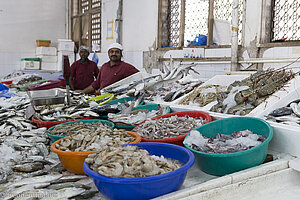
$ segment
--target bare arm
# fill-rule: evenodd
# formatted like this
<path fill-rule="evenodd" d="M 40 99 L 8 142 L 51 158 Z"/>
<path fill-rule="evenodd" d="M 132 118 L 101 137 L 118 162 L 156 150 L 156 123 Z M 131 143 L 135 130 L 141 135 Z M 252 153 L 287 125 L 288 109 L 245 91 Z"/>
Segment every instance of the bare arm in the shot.
<path fill-rule="evenodd" d="M 73 77 L 71 75 L 69 78 L 69 83 L 71 90 L 74 90 Z"/>
<path fill-rule="evenodd" d="M 82 90 L 76 90 L 76 92 L 87 93 L 85 94 L 91 93 L 95 91 L 95 90 L 91 85 L 86 88 Z"/>

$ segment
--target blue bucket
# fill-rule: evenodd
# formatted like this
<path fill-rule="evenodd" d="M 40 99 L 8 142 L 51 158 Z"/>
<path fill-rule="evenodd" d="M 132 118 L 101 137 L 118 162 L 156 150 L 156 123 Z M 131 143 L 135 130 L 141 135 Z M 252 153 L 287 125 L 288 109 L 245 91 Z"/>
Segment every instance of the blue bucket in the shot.
<path fill-rule="evenodd" d="M 195 158 L 192 152 L 185 148 L 180 146 L 171 144 L 163 143 L 136 143 L 127 145 L 135 145 L 143 149 L 147 150 L 150 154 L 159 156 L 163 155 L 164 157 L 178 160 L 184 164 L 183 166 L 178 169 L 164 174 L 153 176 L 138 178 L 125 178 L 109 177 L 101 175 L 91 170 L 85 162 L 83 166 L 83 169 L 86 174 L 94 179 L 94 182 L 100 192 L 107 197 L 114 200 L 122 200 L 126 199 L 135 200 L 149 199 L 157 197 L 175 191 L 179 189 L 183 183 L 185 179 L 187 171 L 192 167 L 195 161 Z"/>

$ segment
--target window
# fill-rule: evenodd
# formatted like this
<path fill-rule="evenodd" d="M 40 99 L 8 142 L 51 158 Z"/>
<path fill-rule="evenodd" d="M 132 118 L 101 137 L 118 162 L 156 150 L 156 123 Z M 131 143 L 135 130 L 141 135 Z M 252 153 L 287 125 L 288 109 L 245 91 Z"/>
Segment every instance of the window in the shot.
<path fill-rule="evenodd" d="M 72 39 L 75 43 L 77 47 L 83 45 L 87 46 L 91 48 L 93 43 L 99 44 L 100 46 L 101 42 L 101 0 L 72 0 Z"/>
<path fill-rule="evenodd" d="M 213 36 L 213 30 L 208 27 L 213 25 L 209 23 L 210 13 L 212 19 L 219 20 L 228 21 L 228 24 L 231 24 L 232 8 L 232 4 L 233 0 L 160 0 L 159 8 L 160 12 L 159 19 L 159 31 L 158 40 L 161 47 L 182 47 L 188 45 L 188 40 L 191 41 L 199 34 L 207 36 Z M 239 0 L 239 44 L 243 43 L 242 42 L 242 24 L 244 4 L 244 0 Z M 210 12 L 210 8 L 212 4 L 212 12 Z"/>
<path fill-rule="evenodd" d="M 272 20 L 273 24 L 272 31 L 272 41 L 280 41 L 284 40 L 289 41 L 296 40 L 300 40 L 300 28 L 299 30 L 300 24 L 300 2 L 295 0 L 274 0 L 273 3 L 273 16 Z"/>

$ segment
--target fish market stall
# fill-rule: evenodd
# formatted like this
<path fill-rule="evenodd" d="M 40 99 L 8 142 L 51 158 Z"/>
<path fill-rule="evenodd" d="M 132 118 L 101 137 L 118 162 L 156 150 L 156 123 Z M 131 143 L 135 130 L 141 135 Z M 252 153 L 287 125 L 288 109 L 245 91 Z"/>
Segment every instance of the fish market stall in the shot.
<path fill-rule="evenodd" d="M 0 112 L 0 153 L 2 160 L 0 161 L 1 171 L 0 195 L 1 199 L 26 199 L 25 196 L 36 195 L 52 195 L 52 199 L 66 198 L 99 199 L 108 199 L 100 193 L 90 177 L 83 175 L 77 175 L 66 170 L 55 153 L 48 151 L 51 143 L 46 128 L 38 128 L 32 121 L 25 118 L 25 111 L 31 104 L 27 93 L 12 89 L 10 90 L 20 96 L 8 98 L 1 97 Z M 268 154 L 272 155 L 274 160 L 251 168 L 219 177 L 205 173 L 195 164 L 188 170 L 185 178 L 180 188 L 167 194 L 157 197 L 157 199 L 194 199 L 205 198 L 226 199 L 231 195 L 235 199 L 249 197 L 248 192 L 261 191 L 261 184 L 279 183 L 279 179 L 290 189 L 286 189 L 290 194 L 291 199 L 295 199 L 299 191 L 296 168 L 290 165 L 295 156 L 300 155 L 299 142 L 299 131 L 292 126 L 273 122 L 269 122 L 273 129 L 274 135 L 270 143 Z M 88 115 L 98 118 L 102 108 L 107 104 L 100 105 L 96 101 L 85 103 L 94 96 L 71 93 L 72 105 L 56 104 L 35 106 L 41 119 L 56 120 L 60 118 L 65 120 L 77 116 L 84 117 Z M 280 95 L 282 102 L 275 101 L 266 106 L 266 112 L 286 105 L 292 101 L 297 100 L 298 87 L 296 87 L 298 78 L 296 77 L 287 88 L 294 87 L 294 89 L 280 90 Z M 203 111 L 201 107 L 189 105 L 181 106 L 174 104 L 165 104 L 171 109 L 167 112 L 192 111 Z M 83 134 L 94 130 L 91 125 L 78 130 L 73 126 L 69 126 L 65 132 L 71 129 L 78 134 L 75 139 L 77 144 Z M 207 111 L 214 120 L 231 117 L 232 115 Z M 83 143 L 96 145 L 92 138 L 86 136 L 76 148 L 81 148 Z M 279 187 L 270 187 L 268 191 L 282 197 L 276 191 Z M 136 102 L 130 102 L 128 107 L 141 103 L 141 98 Z M 130 169 L 132 163 L 128 160 L 125 166 Z M 234 81 L 231 76 L 226 76 L 230 82 L 228 86 Z M 63 144 L 71 145 L 72 141 L 64 140 Z M 240 190 L 239 194 L 232 194 L 231 190 Z M 225 78 L 216 77 L 214 80 L 225 81 Z M 96 162 L 96 158 L 90 157 L 92 162 Z M 107 172 L 107 168 L 101 167 L 102 171 Z M 213 85 L 214 81 L 204 83 Z M 97 160 L 97 164 L 104 161 Z M 147 106 L 150 102 L 145 100 Z M 114 162 L 115 167 L 120 166 Z M 91 104 L 95 106 L 93 111 Z M 65 135 L 60 131 L 59 135 Z M 106 157 L 110 157 L 109 151 Z M 112 171 L 118 174 L 120 171 Z M 240 81 L 244 78 L 240 76 Z M 106 142 L 110 142 L 108 137 Z M 114 161 L 119 159 L 117 156 Z M 264 116 L 263 112 L 259 113 Z"/>

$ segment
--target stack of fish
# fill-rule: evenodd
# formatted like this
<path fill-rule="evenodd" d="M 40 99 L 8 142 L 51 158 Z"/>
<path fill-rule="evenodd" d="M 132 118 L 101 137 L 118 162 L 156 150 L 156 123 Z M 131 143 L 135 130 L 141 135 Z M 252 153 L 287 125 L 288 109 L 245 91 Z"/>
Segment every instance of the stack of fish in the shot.
<path fill-rule="evenodd" d="M 109 93 L 114 94 L 116 98 L 127 96 L 136 96 L 140 93 L 145 93 L 148 95 L 146 96 L 151 95 L 155 93 L 159 89 L 167 86 L 183 78 L 187 75 L 189 71 L 193 71 L 196 72 L 192 67 L 195 65 L 184 66 L 180 65 L 178 66 L 172 70 L 167 70 L 166 74 L 152 76 L 138 81 L 134 81 L 126 84 L 121 84 L 117 85 L 114 87 L 108 87 L 103 89 L 101 93 Z M 173 95 L 169 94 L 168 100 L 170 101 L 173 99 L 178 98 L 180 94 L 176 94 L 176 96 L 175 93 Z M 186 90 L 188 90 L 188 88 L 181 88 L 183 89 L 181 93 L 182 93 Z"/>
<path fill-rule="evenodd" d="M 113 129 L 113 130 L 107 125 L 99 123 L 93 125 L 85 123 L 87 124 L 75 125 L 77 129 L 74 133 L 69 136 L 71 137 L 64 138 L 58 143 L 56 144 L 56 148 L 62 151 L 82 152 L 83 151 L 95 151 L 102 148 L 104 146 L 116 146 L 129 143 L 134 141 L 135 139 L 134 137 L 126 133 L 125 130 Z M 66 132 L 67 135 L 67 129 Z"/>
<path fill-rule="evenodd" d="M 171 102 L 186 94 L 190 92 L 195 88 L 202 84 L 204 82 L 200 81 L 195 81 L 183 82 L 175 81 L 177 82 L 172 82 L 162 87 L 157 89 L 154 93 L 146 95 L 145 98 L 146 100 L 158 102 Z"/>
<path fill-rule="evenodd" d="M 202 119 L 201 117 L 199 118 L 195 118 L 187 116 L 182 117 L 178 117 L 177 115 L 166 118 L 161 118 L 153 120 L 148 120 L 143 123 L 135 128 L 134 131 L 138 133 L 141 137 L 149 139 L 161 139 L 175 137 L 182 135 L 184 135 L 188 133 L 195 128 L 204 124 L 206 120 Z"/>
<path fill-rule="evenodd" d="M 49 199 L 53 200 L 73 198 L 76 199 L 107 199 L 97 190 L 91 177 L 75 175 L 66 171 L 56 156 L 49 152 L 49 143 L 50 141 L 45 133 L 46 128 L 38 128 L 30 121 L 25 119 L 25 110 L 30 105 L 30 101 L 26 93 L 14 91 L 19 95 L 11 98 L 0 98 L 0 158 L 0 199 L 6 200 L 11 199 L 20 199 L 24 200 L 35 199 Z"/>
<path fill-rule="evenodd" d="M 154 117 L 162 115 L 167 114 L 168 110 L 165 106 L 162 106 L 158 105 L 159 108 L 156 110 L 148 111 L 150 110 L 143 109 L 139 109 L 131 111 L 128 113 L 121 114 L 117 114 L 109 113 L 108 115 L 108 119 L 118 125 L 136 125 L 141 123 L 148 119 L 150 119 Z"/>

